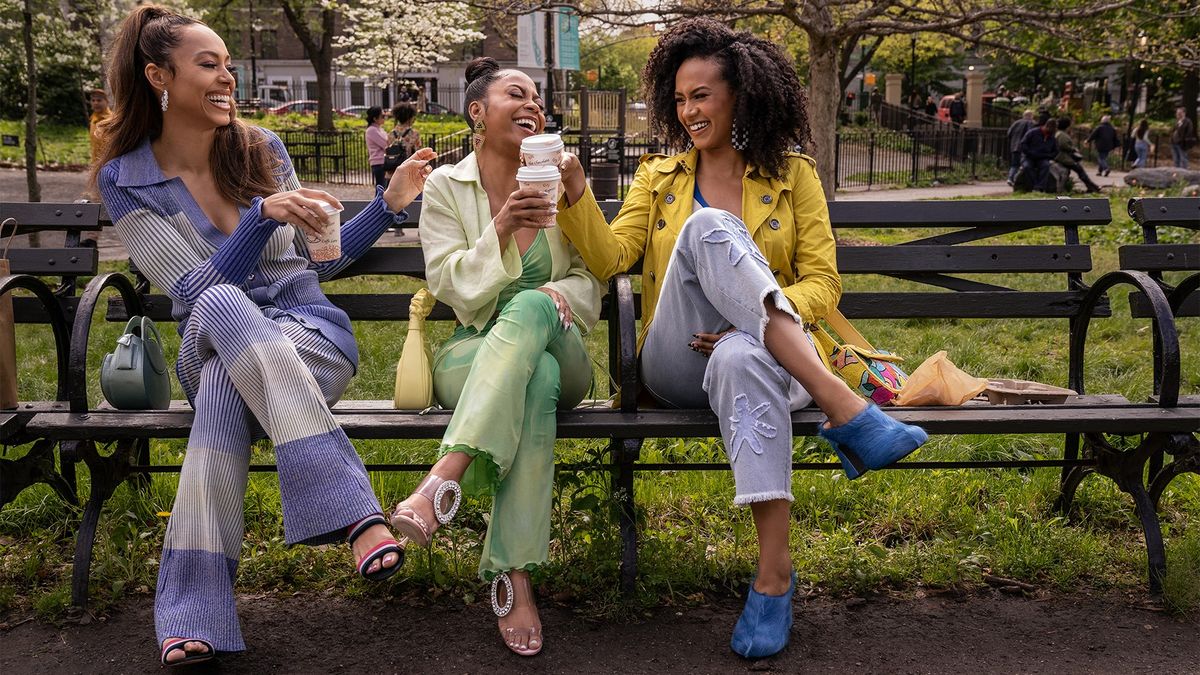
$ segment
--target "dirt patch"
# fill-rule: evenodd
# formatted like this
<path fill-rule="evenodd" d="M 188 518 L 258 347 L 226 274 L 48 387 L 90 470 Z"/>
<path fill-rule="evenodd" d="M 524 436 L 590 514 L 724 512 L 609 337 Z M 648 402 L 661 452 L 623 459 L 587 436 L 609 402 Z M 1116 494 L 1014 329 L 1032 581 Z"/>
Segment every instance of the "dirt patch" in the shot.
<path fill-rule="evenodd" d="M 500 641 L 489 608 L 483 603 L 379 601 L 310 596 L 250 596 L 239 600 L 248 652 L 221 656 L 216 666 L 193 668 L 193 672 L 259 673 L 273 672 L 476 673 L 506 672 L 637 673 L 817 672 L 910 673 L 1195 673 L 1200 666 L 1200 626 L 1193 620 L 1183 620 L 1145 609 L 1133 598 L 1081 596 L 1031 600 L 997 594 L 959 598 L 885 599 L 840 601 L 820 598 L 797 601 L 791 645 L 777 657 L 755 663 L 744 661 L 729 652 L 728 639 L 741 605 L 737 598 L 723 599 L 699 607 L 654 609 L 633 620 L 597 621 L 565 604 L 542 608 L 547 644 L 542 655 L 529 660 L 510 655 Z M 54 626 L 31 621 L 0 632 L 0 673 L 158 673 L 152 628 L 152 598 L 131 599 L 118 610 L 87 625 Z"/>

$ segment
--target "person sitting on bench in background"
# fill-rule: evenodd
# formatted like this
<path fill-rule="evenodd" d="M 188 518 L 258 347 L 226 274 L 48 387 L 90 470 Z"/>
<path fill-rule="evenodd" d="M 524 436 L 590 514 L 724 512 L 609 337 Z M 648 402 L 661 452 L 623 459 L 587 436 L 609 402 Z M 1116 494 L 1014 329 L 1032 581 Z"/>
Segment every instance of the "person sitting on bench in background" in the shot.
<path fill-rule="evenodd" d="M 1020 150 L 1022 154 L 1022 171 L 1025 175 L 1023 181 L 1017 179 L 1016 183 L 1029 185 L 1030 190 L 1055 192 L 1054 188 L 1047 188 L 1047 183 L 1050 179 L 1050 162 L 1058 155 L 1058 147 L 1055 138 L 1057 126 L 1053 118 L 1047 113 L 1042 113 L 1039 118 L 1037 127 L 1029 130 L 1020 144 Z"/>

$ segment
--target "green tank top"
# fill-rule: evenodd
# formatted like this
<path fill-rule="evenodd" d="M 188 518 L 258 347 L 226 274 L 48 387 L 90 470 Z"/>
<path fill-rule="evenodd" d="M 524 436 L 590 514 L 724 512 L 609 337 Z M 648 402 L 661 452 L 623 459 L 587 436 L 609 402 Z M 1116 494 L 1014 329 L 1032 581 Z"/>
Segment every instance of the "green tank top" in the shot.
<path fill-rule="evenodd" d="M 522 272 L 520 277 L 508 285 L 500 292 L 497 303 L 497 314 L 521 291 L 539 288 L 551 279 L 552 261 L 550 249 L 544 230 L 540 230 L 534 241 L 521 257 L 522 265 Z M 472 327 L 459 325 L 446 344 L 468 337 L 480 334 Z M 487 333 L 495 323 L 495 316 L 483 328 L 482 333 Z"/>

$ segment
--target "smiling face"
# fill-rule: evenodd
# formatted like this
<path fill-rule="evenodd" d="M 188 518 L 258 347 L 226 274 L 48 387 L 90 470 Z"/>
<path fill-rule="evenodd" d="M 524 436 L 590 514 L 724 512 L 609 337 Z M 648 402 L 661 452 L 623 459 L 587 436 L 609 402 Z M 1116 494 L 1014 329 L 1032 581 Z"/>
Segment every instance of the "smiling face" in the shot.
<path fill-rule="evenodd" d="M 146 77 L 159 96 L 164 89 L 169 93 L 168 110 L 163 113 L 165 120 L 170 119 L 189 127 L 214 128 L 229 125 L 235 114 L 233 92 L 236 83 L 231 58 L 222 39 L 207 26 L 193 25 L 182 30 L 179 43 L 171 55 L 171 69 L 152 64 L 147 65 L 145 71 Z"/>
<path fill-rule="evenodd" d="M 731 143 L 735 98 L 728 84 L 721 75 L 721 65 L 717 60 L 703 57 L 693 57 L 684 61 L 677 70 L 675 80 L 676 115 L 697 149 L 710 150 L 727 146 Z"/>
<path fill-rule="evenodd" d="M 533 81 L 521 71 L 504 70 L 499 72 L 489 87 L 485 99 L 471 104 L 470 112 L 472 119 L 478 120 L 482 114 L 486 130 L 486 141 L 489 146 L 505 149 L 518 148 L 523 139 L 544 132 L 545 118 L 542 100 Z"/>

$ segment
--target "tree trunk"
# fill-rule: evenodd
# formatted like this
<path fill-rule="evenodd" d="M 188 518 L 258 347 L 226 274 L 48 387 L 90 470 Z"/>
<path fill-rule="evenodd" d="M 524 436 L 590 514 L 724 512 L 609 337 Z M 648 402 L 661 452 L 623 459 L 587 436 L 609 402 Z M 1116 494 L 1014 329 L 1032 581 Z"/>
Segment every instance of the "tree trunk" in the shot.
<path fill-rule="evenodd" d="M 38 182 L 36 153 L 37 145 L 37 73 L 33 39 L 33 26 L 31 0 L 24 0 L 23 13 L 23 37 L 25 50 L 28 88 L 27 95 L 25 150 L 28 197 L 30 202 L 41 202 L 40 186 Z"/>
<path fill-rule="evenodd" d="M 1200 95 L 1200 69 L 1192 69 L 1185 72 L 1181 88 L 1181 104 L 1185 109 L 1185 113 L 1192 121 L 1195 126 L 1200 120 L 1198 120 L 1197 100 Z"/>
<path fill-rule="evenodd" d="M 322 29 L 321 42 L 319 51 L 314 53 L 312 61 L 316 71 L 318 91 L 318 129 L 333 131 L 333 93 L 332 89 L 333 69 L 333 52 L 332 39 L 335 32 L 335 19 L 336 15 L 333 9 L 327 8 L 322 10 Z"/>
<path fill-rule="evenodd" d="M 837 115 L 841 99 L 838 44 L 829 37 L 809 32 L 809 81 L 808 114 L 814 147 L 808 150 L 814 157 L 827 201 L 834 201 L 836 184 L 835 165 Z"/>

